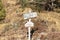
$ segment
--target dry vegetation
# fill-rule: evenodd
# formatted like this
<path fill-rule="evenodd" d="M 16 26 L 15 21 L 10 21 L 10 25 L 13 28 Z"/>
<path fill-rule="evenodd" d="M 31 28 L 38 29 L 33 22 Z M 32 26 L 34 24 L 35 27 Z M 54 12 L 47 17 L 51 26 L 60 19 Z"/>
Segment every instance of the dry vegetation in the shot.
<path fill-rule="evenodd" d="M 2 1 L 5 7 L 6 12 L 6 16 L 5 20 L 1 21 L 4 22 L 0 24 L 0 40 L 27 40 L 27 28 L 25 28 L 24 24 L 28 21 L 23 19 L 23 14 L 29 11 L 29 10 L 33 10 L 30 8 L 23 8 L 25 9 L 20 8 L 20 5 L 16 5 L 16 0 L 14 0 L 12 1 L 10 0 L 11 1 L 8 0 L 5 1 L 3 0 Z M 32 36 L 31 34 L 33 40 L 39 40 L 37 39 L 46 40 L 60 40 L 60 13 L 55 12 L 51 12 L 43 11 L 44 12 L 39 12 L 41 13 L 37 12 L 38 16 L 37 17 L 32 19 L 32 23 L 33 21 L 35 25 L 33 25 L 35 26 L 31 28 L 31 32 Z M 43 32 L 45 34 L 40 34 Z M 10 4 L 10 1 L 13 3 Z M 8 1 L 9 1 L 9 3 L 7 3 Z"/>

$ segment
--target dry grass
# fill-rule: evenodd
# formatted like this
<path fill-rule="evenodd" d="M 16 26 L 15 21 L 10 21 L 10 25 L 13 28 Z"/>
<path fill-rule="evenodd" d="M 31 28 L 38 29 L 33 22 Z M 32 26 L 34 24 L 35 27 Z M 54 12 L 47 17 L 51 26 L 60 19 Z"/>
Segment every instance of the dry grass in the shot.
<path fill-rule="evenodd" d="M 0 24 L 0 40 L 16 40 L 18 38 L 18 40 L 22 39 L 22 40 L 28 39 L 26 38 L 27 36 L 26 36 L 27 35 L 27 28 L 26 29 L 24 25 L 26 23 L 27 20 L 24 20 L 23 15 L 24 13 L 27 13 L 29 10 L 32 10 L 30 8 L 26 8 L 24 10 L 22 8 L 19 8 L 19 6 L 16 5 L 14 7 L 10 6 L 11 10 L 10 10 L 9 9 L 7 10 L 7 7 L 6 7 L 7 13 L 6 13 L 7 14 L 3 24 Z M 58 33 L 58 32 L 60 32 L 60 13 L 56 13 L 56 12 L 47 12 L 45 11 L 45 12 L 41 12 L 39 13 L 37 12 L 38 16 L 35 18 L 32 19 L 32 22 L 34 22 L 35 25 L 33 28 L 31 28 L 31 30 L 33 29 L 35 31 L 33 32 L 33 36 L 32 37 L 34 38 L 34 40 L 36 40 L 37 38 L 40 38 L 41 34 L 40 34 L 41 32 L 46 32 L 46 35 L 42 35 L 41 40 L 45 40 L 46 38 L 48 38 L 48 40 L 59 40 L 60 38 L 59 35 L 60 35 L 60 33 Z M 18 23 L 19 24 L 19 27 L 18 26 L 15 27 L 14 25 L 10 25 L 10 24 L 12 24 L 12 23 Z M 4 29 L 5 29 L 5 27 L 8 29 L 9 29 L 8 31 L 5 32 L 5 33 L 1 34 L 2 33 L 2 31 L 5 31 Z M 18 14 L 16 13 L 16 9 L 19 10 Z M 52 33 L 52 32 L 57 32 L 57 33 Z M 9 27 L 5 25 L 9 25 Z M 10 30 L 10 28 L 13 28 Z M 55 38 L 55 36 L 58 36 Z M 24 33 L 25 35 L 22 34 Z M 15 29 L 17 27 L 17 29 Z M 5 35 L 4 37 L 3 35 Z M 18 35 L 20 36 L 18 37 Z M 7 38 L 6 36 L 8 36 Z M 52 37 L 54 37 L 54 39 Z M 52 30 L 53 27 L 53 30 Z M 56 35 L 56 34 L 58 34 Z M 4 38 L 6 38 L 4 39 Z M 11 7 L 12 7 L 12 8 Z M 9 12 L 8 11 L 9 11 Z M 15 36 L 16 36 L 16 37 Z M 49 37 L 49 38 L 48 38 Z M 35 38 L 36 38 L 36 39 Z"/>

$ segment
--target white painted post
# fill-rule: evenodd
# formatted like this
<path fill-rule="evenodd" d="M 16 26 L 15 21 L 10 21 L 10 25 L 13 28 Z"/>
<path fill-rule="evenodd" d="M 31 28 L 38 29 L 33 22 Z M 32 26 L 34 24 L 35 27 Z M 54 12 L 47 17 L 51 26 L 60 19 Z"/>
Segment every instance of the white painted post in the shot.
<path fill-rule="evenodd" d="M 24 17 L 24 19 L 29 19 L 29 21 L 27 21 L 26 25 L 25 23 L 25 27 L 29 28 L 28 29 L 28 40 L 32 40 L 30 38 L 31 33 L 30 35 L 30 32 L 31 27 L 35 26 L 34 25 L 33 21 L 32 23 L 31 21 L 30 17 L 31 18 L 37 17 L 37 13 L 35 12 L 31 12 L 31 10 L 28 11 L 30 12 L 23 15 Z"/>
<path fill-rule="evenodd" d="M 33 26 L 29 25 L 32 26 L 30 27 L 28 27 L 28 40 L 32 39 L 29 37 L 31 37 L 30 34 L 31 36 L 30 30 L 31 28 Z M 31 19 L 29 19 L 29 22 L 31 22 Z"/>
<path fill-rule="evenodd" d="M 52 8 L 53 6 L 53 1 L 52 3 Z"/>
<path fill-rule="evenodd" d="M 56 0 L 51 0 L 52 2 L 52 6 L 55 4 L 53 2 Z"/>
<path fill-rule="evenodd" d="M 30 38 L 30 34 L 31 36 L 30 30 L 32 26 L 33 28 L 34 24 L 35 23 L 31 22 L 31 19 L 29 19 L 29 20 L 25 25 L 26 28 L 27 26 L 28 30 L 28 40 L 32 39 Z"/>
<path fill-rule="evenodd" d="M 28 29 L 28 40 L 30 40 L 30 34 L 31 36 L 30 31 L 30 26 Z"/>

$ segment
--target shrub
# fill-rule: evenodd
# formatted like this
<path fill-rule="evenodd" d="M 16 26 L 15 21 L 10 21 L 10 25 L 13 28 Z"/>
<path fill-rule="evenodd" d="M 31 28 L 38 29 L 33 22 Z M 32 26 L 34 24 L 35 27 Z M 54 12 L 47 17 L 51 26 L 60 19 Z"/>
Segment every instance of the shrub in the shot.
<path fill-rule="evenodd" d="M 60 3 L 58 2 L 58 0 L 53 1 L 53 6 L 52 6 L 52 0 L 33 0 L 33 2 L 28 2 L 29 0 L 21 0 L 19 2 L 24 9 L 25 7 L 29 7 L 33 9 L 33 11 L 39 11 L 39 12 L 44 10 L 46 10 L 46 11 L 54 11 L 55 6 L 57 7 L 60 7 Z M 54 6 L 54 5 L 56 5 Z"/>
<path fill-rule="evenodd" d="M 5 12 L 5 8 L 4 10 L 3 5 L 1 1 L 1 0 L 0 1 L 0 20 L 4 19 L 6 15 Z"/>
<path fill-rule="evenodd" d="M 27 1 L 28 0 L 19 0 L 20 5 L 21 3 L 22 8 L 26 7 Z"/>

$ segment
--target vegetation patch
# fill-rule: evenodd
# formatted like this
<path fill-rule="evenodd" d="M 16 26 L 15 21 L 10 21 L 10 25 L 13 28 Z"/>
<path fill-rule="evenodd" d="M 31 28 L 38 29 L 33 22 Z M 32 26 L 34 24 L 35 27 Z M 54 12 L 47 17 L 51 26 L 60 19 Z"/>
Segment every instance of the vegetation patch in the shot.
<path fill-rule="evenodd" d="M 0 21 L 4 19 L 6 15 L 5 12 L 5 10 L 1 1 L 1 0 L 0 1 Z"/>

